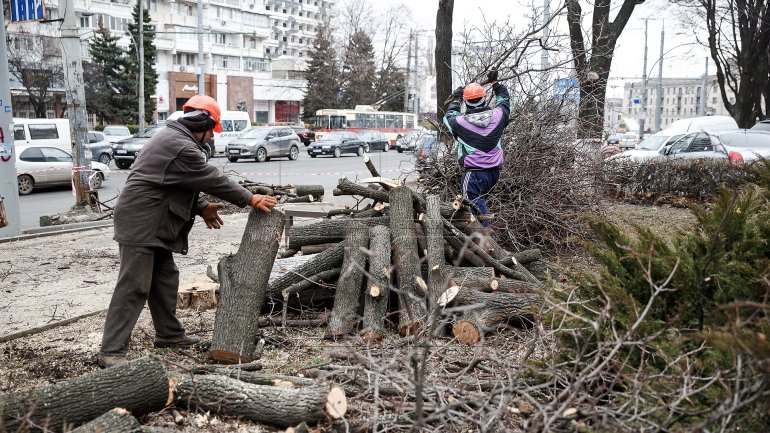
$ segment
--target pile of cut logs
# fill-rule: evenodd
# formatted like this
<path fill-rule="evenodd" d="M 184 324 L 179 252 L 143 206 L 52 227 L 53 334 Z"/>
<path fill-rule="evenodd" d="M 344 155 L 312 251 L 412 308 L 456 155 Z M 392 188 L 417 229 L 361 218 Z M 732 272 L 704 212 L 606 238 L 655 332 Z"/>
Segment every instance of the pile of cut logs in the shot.
<path fill-rule="evenodd" d="M 220 363 L 247 363 L 256 359 L 259 321 L 250 319 L 255 311 L 262 311 L 269 305 L 283 305 L 282 325 L 291 325 L 286 313 L 289 307 L 331 306 L 331 311 L 322 313 L 314 323 L 326 322 L 326 337 L 334 339 L 358 335 L 366 341 L 378 341 L 387 334 L 391 321 L 401 335 L 414 335 L 434 320 L 452 322 L 452 334 L 462 343 L 475 344 L 487 333 L 505 325 L 532 323 L 540 309 L 542 282 L 547 269 L 537 249 L 511 253 L 496 243 L 472 213 L 472 204 L 458 196 L 452 203 L 442 203 L 438 196 L 424 196 L 395 180 L 382 178 L 367 159 L 373 177 L 357 183 L 341 178 L 333 194 L 357 196 L 372 201 L 360 211 L 346 208 L 330 211 L 327 220 L 292 228 L 284 256 L 300 255 L 299 264 L 276 278 L 270 278 L 283 229 L 283 215 L 276 209 L 267 214 L 251 212 L 238 252 L 222 259 L 219 264 L 220 301 L 217 309 L 210 356 Z"/>

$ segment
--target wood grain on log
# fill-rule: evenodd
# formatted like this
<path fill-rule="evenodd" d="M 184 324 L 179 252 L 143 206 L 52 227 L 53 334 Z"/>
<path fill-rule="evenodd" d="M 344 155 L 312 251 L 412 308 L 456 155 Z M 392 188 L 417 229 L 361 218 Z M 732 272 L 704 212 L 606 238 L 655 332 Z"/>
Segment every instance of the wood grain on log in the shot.
<path fill-rule="evenodd" d="M 185 285 L 180 287 L 177 296 L 177 308 L 181 310 L 188 309 L 196 311 L 205 311 L 216 307 L 218 302 L 217 291 L 217 286 L 213 283 L 198 283 Z"/>
<path fill-rule="evenodd" d="M 427 256 L 427 244 L 426 235 L 422 225 L 418 222 L 414 222 L 414 227 L 415 235 L 418 247 L 418 253 L 419 257 L 423 258 Z"/>
<path fill-rule="evenodd" d="M 341 266 L 344 253 L 343 245 L 339 244 L 319 254 L 313 255 L 310 259 L 286 272 L 271 282 L 269 286 L 269 297 L 278 300 L 282 300 L 282 290 L 302 280 L 310 277 L 326 270 L 333 269 Z"/>
<path fill-rule="evenodd" d="M 316 185 L 308 184 L 306 185 L 294 185 L 295 192 L 298 197 L 302 196 L 311 195 L 314 197 L 315 201 L 322 201 L 325 194 L 325 190 L 323 185 Z"/>
<path fill-rule="evenodd" d="M 316 223 L 300 226 L 292 227 L 288 245 L 288 248 L 299 250 L 303 246 L 337 242 L 341 242 L 345 236 L 345 228 L 354 220 L 350 219 L 333 219 L 320 221 Z M 356 220 L 370 227 L 376 225 L 389 224 L 389 217 L 377 217 L 375 218 L 361 218 Z"/>
<path fill-rule="evenodd" d="M 285 301 L 291 296 L 316 285 L 334 283 L 340 275 L 341 268 L 333 268 L 303 279 L 282 290 L 282 297 Z"/>
<path fill-rule="evenodd" d="M 372 342 L 381 340 L 385 334 L 385 327 L 384 320 L 388 308 L 390 289 L 390 276 L 391 254 L 390 232 L 387 226 L 379 225 L 369 229 L 370 242 L 369 247 L 370 254 L 369 259 L 368 278 L 364 298 L 364 307 L 362 329 L 361 335 L 365 342 Z"/>
<path fill-rule="evenodd" d="M 77 428 L 70 431 L 70 433 L 138 433 L 142 431 L 140 424 L 134 416 L 128 411 L 122 408 L 114 408 L 91 421 Z"/>
<path fill-rule="evenodd" d="M 445 240 L 443 235 L 444 231 L 440 211 L 440 198 L 435 195 L 429 195 L 426 199 L 426 212 L 421 220 L 425 227 L 426 241 L 427 245 L 428 279 L 428 288 L 431 312 L 437 307 L 438 298 L 446 287 L 447 281 L 447 269 L 444 257 Z"/>
<path fill-rule="evenodd" d="M 215 317 L 210 356 L 215 360 L 222 363 L 242 363 L 252 361 L 255 353 L 258 331 L 258 322 L 256 316 L 261 309 L 267 295 L 267 286 L 273 264 L 276 256 L 284 225 L 284 214 L 274 208 L 268 213 L 252 210 L 249 216 L 241 243 L 236 254 L 223 258 L 220 262 L 219 270 L 220 282 L 220 302 Z"/>
<path fill-rule="evenodd" d="M 500 260 L 501 264 L 510 267 L 514 263 L 518 263 L 526 266 L 526 265 L 530 263 L 538 260 L 542 260 L 542 252 L 538 249 L 530 249 L 517 252 L 512 254 Z"/>
<path fill-rule="evenodd" d="M 344 256 L 336 291 L 334 304 L 325 336 L 330 339 L 350 334 L 354 331 L 358 323 L 357 313 L 361 304 L 363 279 L 366 267 L 366 250 L 369 244 L 369 228 L 365 225 L 358 222 L 352 222 L 347 229 Z"/>
<path fill-rule="evenodd" d="M 414 225 L 415 219 L 413 203 L 413 195 L 410 188 L 404 186 L 391 189 L 389 193 L 390 213 L 390 228 L 393 251 L 394 268 L 396 273 L 399 298 L 399 332 L 403 335 L 413 335 L 422 327 L 426 314 L 424 299 L 416 286 L 415 279 L 419 274 L 419 258 L 417 252 L 417 243 L 415 238 Z"/>
<path fill-rule="evenodd" d="M 169 381 L 163 366 L 160 362 L 148 357 L 144 357 L 106 369 L 92 372 L 85 375 L 33 390 L 0 395 L 0 423 L 8 432 L 15 432 L 25 423 L 35 431 L 46 430 L 56 432 L 64 431 L 65 427 L 82 425 L 117 407 L 121 407 L 138 416 L 163 409 L 169 402 L 170 393 Z"/>
<path fill-rule="evenodd" d="M 317 254 L 322 252 L 326 250 L 339 244 L 339 241 L 334 243 L 329 243 L 313 245 L 308 245 L 302 246 L 300 250 L 303 255 Z"/>
<path fill-rule="evenodd" d="M 379 202 L 385 203 L 389 201 L 388 192 L 375 190 L 352 182 L 346 178 L 339 178 L 337 189 L 344 195 L 357 195 L 363 197 L 372 199 Z"/>
<path fill-rule="evenodd" d="M 301 422 L 317 422 L 327 419 L 339 419 L 347 412 L 347 402 L 343 390 L 337 387 L 330 388 L 323 385 L 296 387 L 290 388 L 252 384 L 227 377 L 215 375 L 192 376 L 188 374 L 173 374 L 176 382 L 175 399 L 177 406 L 219 414 L 239 417 L 253 421 L 284 427 L 295 425 Z"/>

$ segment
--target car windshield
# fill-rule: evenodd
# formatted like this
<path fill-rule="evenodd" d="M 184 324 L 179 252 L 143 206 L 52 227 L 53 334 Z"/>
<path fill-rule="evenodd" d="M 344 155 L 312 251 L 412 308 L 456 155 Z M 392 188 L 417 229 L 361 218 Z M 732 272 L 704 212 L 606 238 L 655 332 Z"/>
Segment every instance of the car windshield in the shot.
<path fill-rule="evenodd" d="M 267 136 L 270 131 L 270 128 L 255 128 L 246 131 L 240 134 L 237 138 L 246 139 L 263 139 Z"/>
<path fill-rule="evenodd" d="M 122 127 L 107 127 L 102 131 L 106 135 L 115 136 L 126 135 L 130 135 L 130 130 L 129 132 L 128 128 Z"/>
<path fill-rule="evenodd" d="M 345 137 L 344 133 L 340 132 L 332 132 L 330 133 L 325 135 L 318 141 L 340 141 Z"/>
<path fill-rule="evenodd" d="M 427 144 L 429 146 L 435 139 L 436 138 L 432 135 L 429 134 L 422 136 L 417 140 L 416 144 L 418 148 Z"/>
<path fill-rule="evenodd" d="M 139 132 L 134 136 L 137 138 L 150 138 L 162 128 L 157 126 L 155 127 L 148 128 Z"/>
<path fill-rule="evenodd" d="M 357 134 L 360 139 L 365 140 L 369 140 L 375 138 L 376 138 L 376 132 L 374 131 L 359 131 Z"/>
<path fill-rule="evenodd" d="M 652 135 L 641 142 L 634 148 L 644 150 L 651 150 L 656 151 L 671 137 L 667 135 Z"/>

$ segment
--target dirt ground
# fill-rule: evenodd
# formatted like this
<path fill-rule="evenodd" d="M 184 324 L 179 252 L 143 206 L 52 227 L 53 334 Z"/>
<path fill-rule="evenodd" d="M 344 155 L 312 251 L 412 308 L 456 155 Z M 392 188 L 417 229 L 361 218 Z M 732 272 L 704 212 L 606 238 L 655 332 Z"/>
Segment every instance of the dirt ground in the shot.
<path fill-rule="evenodd" d="M 111 240 L 110 228 L 88 232 L 88 238 L 97 239 L 91 247 L 83 247 L 83 251 L 72 253 L 73 240 L 53 237 L 40 239 L 32 246 L 38 253 L 24 256 L 27 263 L 14 262 L 5 275 L 0 270 L 0 288 L 20 305 L 48 302 L 57 304 L 49 294 L 60 289 L 63 283 L 89 286 L 90 300 L 74 302 L 86 305 L 82 308 L 72 308 L 70 318 L 106 308 L 118 264 L 116 245 Z M 104 316 L 103 312 L 45 331 L 36 333 L 0 343 L 0 393 L 21 392 L 81 375 L 98 369 L 95 360 L 101 338 Z M 333 359 L 330 354 L 352 348 L 363 352 L 398 353 L 402 344 L 396 338 L 367 346 L 355 340 L 337 343 L 323 339 L 323 328 L 293 328 L 267 327 L 262 329 L 265 345 L 261 360 L 263 371 L 324 378 L 324 366 L 344 362 Z M 234 236 L 245 223 L 244 215 L 230 215 L 226 221 L 232 231 L 227 233 L 195 228 L 191 242 L 191 255 L 177 262 L 184 276 L 182 283 L 188 284 L 204 278 L 207 264 L 215 264 L 218 256 L 234 251 L 240 238 Z M 177 426 L 169 413 L 157 413 L 140 420 L 145 425 L 169 427 L 179 431 L 192 432 L 214 431 L 231 432 L 283 431 L 272 427 L 218 415 L 182 412 L 186 420 Z M 616 223 L 633 222 L 655 227 L 664 233 L 690 225 L 693 218 L 687 209 L 614 204 L 607 208 L 607 217 Z M 152 345 L 154 332 L 149 313 L 146 307 L 133 334 L 129 358 L 153 355 L 164 361 L 169 368 L 188 368 L 209 362 L 204 351 L 156 349 Z M 178 313 L 188 333 L 199 336 L 205 341 L 211 339 L 214 311 L 195 312 L 187 310 Z M 440 360 L 443 364 L 471 359 L 478 349 L 445 341 Z M 507 329 L 489 337 L 485 343 L 516 350 L 519 339 L 529 330 Z M 0 322 L 0 336 L 37 326 L 44 326 L 52 317 Z M 348 397 L 350 420 L 369 419 L 371 407 L 360 394 Z M 549 258 L 553 263 L 576 264 L 586 259 L 577 252 L 566 256 Z M 0 262 L 7 261 L 5 252 L 17 254 L 26 250 L 0 243 Z M 40 298 L 25 299 L 19 292 L 35 287 Z M 16 308 L 16 304 L 8 304 L 9 296 L 2 296 L 7 302 L 0 302 L 0 313 Z M 55 270 L 43 278 L 32 270 L 42 268 Z M 202 243 L 204 238 L 216 235 L 215 241 Z M 50 315 L 52 305 L 41 309 Z"/>

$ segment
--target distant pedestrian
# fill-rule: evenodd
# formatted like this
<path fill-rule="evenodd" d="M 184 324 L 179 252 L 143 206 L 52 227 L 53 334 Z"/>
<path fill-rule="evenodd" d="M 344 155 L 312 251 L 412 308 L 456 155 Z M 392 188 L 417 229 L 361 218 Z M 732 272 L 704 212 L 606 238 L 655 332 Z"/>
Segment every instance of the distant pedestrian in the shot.
<path fill-rule="evenodd" d="M 460 186 L 464 197 L 475 204 L 482 215 L 487 215 L 486 197 L 499 179 L 500 168 L 503 163 L 503 152 L 501 137 L 509 121 L 510 111 L 510 102 L 508 90 L 503 84 L 497 82 L 498 72 L 494 70 L 488 73 L 488 80 L 491 84 L 496 98 L 496 105 L 493 109 L 484 102 L 485 90 L 479 83 L 471 83 L 464 87 L 459 87 L 452 93 L 452 101 L 448 107 L 443 121 L 457 142 L 459 163 L 463 170 Z M 462 99 L 466 104 L 465 114 L 460 113 Z M 491 221 L 484 221 L 483 225 L 488 228 Z"/>
<path fill-rule="evenodd" d="M 148 303 L 156 334 L 154 343 L 156 347 L 186 347 L 199 343 L 199 338 L 187 335 L 176 315 L 176 306 L 179 283 L 179 272 L 173 260 L 173 253 L 187 254 L 188 250 L 188 236 L 196 216 L 201 216 L 207 227 L 217 229 L 224 223 L 217 211 L 225 204 L 205 202 L 199 195 L 201 191 L 241 207 L 249 206 L 267 213 L 277 202 L 270 196 L 255 195 L 229 178 L 216 167 L 207 163 L 203 151 L 214 131 L 221 132 L 220 109 L 216 101 L 209 96 L 195 95 L 183 107 L 184 115 L 176 121 L 169 121 L 166 127 L 154 135 L 142 149 L 119 197 L 114 212 L 114 238 L 119 243 L 120 267 L 118 278 L 106 318 L 103 337 L 98 361 L 101 366 L 108 367 L 125 362 L 132 331 L 146 302 Z"/>

